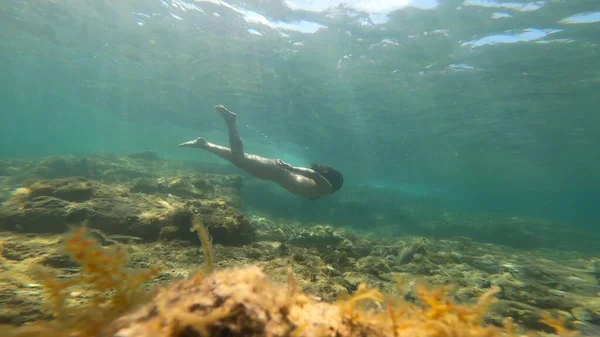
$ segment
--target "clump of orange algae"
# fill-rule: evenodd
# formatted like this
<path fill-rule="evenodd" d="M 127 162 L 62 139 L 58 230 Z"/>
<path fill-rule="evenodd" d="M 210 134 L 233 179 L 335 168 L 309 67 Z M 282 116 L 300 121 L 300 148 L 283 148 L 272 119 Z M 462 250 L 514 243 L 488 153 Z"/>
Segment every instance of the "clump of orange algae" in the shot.
<path fill-rule="evenodd" d="M 497 300 L 495 294 L 499 292 L 499 287 L 492 287 L 481 295 L 475 303 L 465 304 L 459 304 L 450 300 L 448 295 L 453 286 L 448 286 L 435 289 L 428 289 L 422 284 L 416 284 L 416 295 L 419 301 L 418 305 L 398 299 L 394 299 L 388 296 L 380 310 L 372 311 L 361 310 L 358 306 L 359 301 L 369 301 L 381 304 L 383 295 L 376 289 L 370 289 L 364 284 L 360 284 L 357 294 L 340 303 L 342 310 L 342 315 L 348 323 L 359 328 L 356 333 L 350 336 L 363 335 L 360 330 L 364 331 L 365 326 L 369 326 L 369 336 L 420 337 L 515 337 L 536 336 L 536 332 L 530 332 L 525 335 L 520 335 L 515 325 L 509 317 L 505 318 L 502 327 L 484 324 L 484 318 L 492 306 Z M 568 330 L 565 326 L 565 319 L 559 320 L 546 313 L 541 322 L 554 329 L 557 335 L 563 337 L 576 337 L 579 332 Z M 398 293 L 402 294 L 402 280 L 396 279 Z"/>
<path fill-rule="evenodd" d="M 379 290 L 360 285 L 356 293 L 333 304 L 322 302 L 299 291 L 294 277 L 288 274 L 288 285 L 274 283 L 255 265 L 216 271 L 204 277 L 181 281 L 162 290 L 154 300 L 135 313 L 122 317 L 111 328 L 111 336 L 126 337 L 178 337 L 199 336 L 256 337 L 260 336 L 277 337 L 326 337 L 353 337 L 357 336 L 394 337 L 520 337 L 511 321 L 507 319 L 504 327 L 486 326 L 483 319 L 495 299 L 496 287 L 481 295 L 477 302 L 469 304 L 457 304 L 447 298 L 449 288 L 428 289 L 420 284 L 415 291 L 420 304 L 414 304 L 384 296 Z M 563 323 L 547 316 L 545 323 L 555 328 L 560 336 L 569 337 L 574 333 L 565 329 Z"/>
<path fill-rule="evenodd" d="M 10 334 L 17 337 L 36 336 L 57 337 L 61 336 L 78 337 L 96 336 L 107 324 L 132 308 L 142 300 L 146 292 L 142 285 L 158 274 L 159 269 L 143 270 L 134 270 L 128 269 L 129 257 L 124 246 L 114 245 L 109 248 L 104 248 L 93 238 L 89 234 L 84 226 L 67 234 L 64 240 L 63 250 L 80 265 L 80 271 L 74 278 L 62 280 L 58 278 L 49 270 L 40 266 L 35 266 L 32 270 L 33 275 L 41 280 L 44 287 L 48 291 L 50 308 L 55 316 L 54 321 L 44 322 L 38 322 L 13 329 Z M 69 304 L 69 295 L 74 288 L 82 291 L 87 299 L 85 304 Z"/>
<path fill-rule="evenodd" d="M 416 295 L 422 304 L 418 306 L 409 304 L 388 305 L 388 312 L 389 320 L 393 322 L 392 327 L 393 336 L 464 336 L 483 337 L 500 336 L 502 331 L 497 327 L 484 325 L 483 319 L 496 299 L 494 295 L 500 290 L 495 286 L 479 297 L 477 303 L 466 305 L 461 305 L 448 300 L 447 295 L 451 287 L 429 290 L 419 283 L 416 287 Z"/>

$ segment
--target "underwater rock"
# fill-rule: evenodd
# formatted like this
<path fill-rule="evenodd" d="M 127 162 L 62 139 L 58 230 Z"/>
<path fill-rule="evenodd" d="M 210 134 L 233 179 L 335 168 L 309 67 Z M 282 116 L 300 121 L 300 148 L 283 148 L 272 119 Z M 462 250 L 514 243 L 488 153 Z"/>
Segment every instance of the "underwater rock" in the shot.
<path fill-rule="evenodd" d="M 411 262 L 406 264 L 400 264 L 396 263 L 391 267 L 394 272 L 408 273 L 412 273 L 417 275 L 432 276 L 443 274 L 445 274 L 445 270 L 448 266 L 439 265 L 433 262 L 426 257 L 420 254 L 414 254 Z"/>
<path fill-rule="evenodd" d="M 338 311 L 324 303 L 314 302 L 287 288 L 274 286 L 258 268 L 248 267 L 241 269 L 224 270 L 208 276 L 205 280 L 196 278 L 174 284 L 167 290 L 162 292 L 155 300 L 131 314 L 122 317 L 109 327 L 106 336 L 132 337 L 157 336 L 183 336 L 185 329 L 187 335 L 224 336 L 257 336 L 261 335 L 282 336 L 289 334 L 296 326 L 306 326 L 307 332 L 316 332 L 320 326 L 333 326 L 337 329 L 340 324 Z M 184 323 L 180 329 L 170 323 L 176 321 Z M 298 311 L 300 300 L 305 306 L 302 311 Z M 289 319 L 293 320 L 295 324 L 290 323 Z"/>
<path fill-rule="evenodd" d="M 39 165 L 35 171 L 38 175 L 49 179 L 66 177 L 70 176 L 77 175 L 78 171 L 75 167 L 73 160 L 69 158 L 55 156 L 51 156 L 40 160 Z"/>
<path fill-rule="evenodd" d="M 40 263 L 44 266 L 48 267 L 57 268 L 75 268 L 79 265 L 74 261 L 67 255 L 63 254 L 55 254 L 57 253 L 46 256 L 42 259 Z"/>
<path fill-rule="evenodd" d="M 14 190 L 10 199 L 9 200 L 15 203 L 30 201 L 40 197 L 52 197 L 72 202 L 80 202 L 90 200 L 94 195 L 94 189 L 92 184 L 85 179 L 80 177 L 72 177 L 53 180 L 43 180 L 30 183 L 23 187 L 18 188 Z"/>
<path fill-rule="evenodd" d="M 131 189 L 132 192 L 137 193 L 156 194 L 154 193 L 171 194 L 183 198 L 198 198 L 202 199 L 207 197 L 207 192 L 215 191 L 213 185 L 202 185 L 203 189 L 199 189 L 194 183 L 194 177 L 162 177 L 157 179 L 143 178 L 139 178 L 135 180 Z"/>
<path fill-rule="evenodd" d="M 342 274 L 347 286 L 351 291 L 355 291 L 361 283 L 364 283 L 371 287 L 376 287 L 381 285 L 381 280 L 371 274 L 365 274 L 357 272 L 346 272 Z"/>
<path fill-rule="evenodd" d="M 182 239 L 196 238 L 189 231 L 192 215 L 199 214 L 216 243 L 229 244 L 245 244 L 253 241 L 255 236 L 255 228 L 241 212 L 223 200 L 194 199 L 190 200 L 170 194 L 164 195 L 158 194 L 132 193 L 122 185 L 109 185 L 80 178 L 68 178 L 35 182 L 16 191 L 10 200 L 0 206 L 0 228 L 9 229 L 19 226 L 24 232 L 37 233 L 58 233 L 66 231 L 69 225 L 85 223 L 92 228 L 99 229 L 106 233 L 124 235 L 151 240 L 167 235 L 163 228 L 171 226 L 179 229 L 171 231 L 171 240 L 177 236 Z M 239 195 L 222 195 L 229 200 L 239 199 Z M 180 182 L 174 185 L 181 187 Z"/>
<path fill-rule="evenodd" d="M 80 202 L 90 200 L 94 195 L 93 185 L 86 180 L 86 179 L 78 177 L 52 180 L 38 181 L 26 187 L 29 191 L 28 199 L 31 200 L 37 197 L 44 196 L 50 196 L 67 201 L 74 202 Z"/>
<path fill-rule="evenodd" d="M 13 193 L 14 193 L 14 189 L 11 186 L 10 177 L 6 177 L 0 176 L 0 203 L 2 203 L 10 199 L 11 198 Z"/>
<path fill-rule="evenodd" d="M 25 245 L 15 242 L 3 242 L 1 247 L 0 253 L 0 257 L 8 260 L 15 261 L 21 261 L 29 257 L 30 253 L 29 249 Z"/>
<path fill-rule="evenodd" d="M 362 256 L 367 255 L 368 253 L 363 255 L 357 251 L 357 250 L 353 242 L 348 239 L 343 239 L 341 243 L 337 246 L 337 251 L 342 252 L 344 253 L 344 257 L 358 258 Z"/>
<path fill-rule="evenodd" d="M 394 256 L 398 255 L 400 251 L 400 247 L 399 246 L 379 245 L 374 245 L 371 251 L 371 255 L 382 257 L 390 256 L 390 255 Z"/>
<path fill-rule="evenodd" d="M 214 243 L 219 243 L 227 245 L 241 245 L 250 243 L 256 240 L 256 227 L 251 223 L 247 217 L 238 210 L 230 206 L 226 203 L 222 201 L 205 202 L 193 208 L 193 211 L 199 216 L 199 220 L 204 224 L 212 238 Z"/>
<path fill-rule="evenodd" d="M 239 192 L 241 190 L 243 182 L 243 177 L 239 175 L 235 174 L 233 175 L 207 175 L 208 183 L 232 189 Z"/>
<path fill-rule="evenodd" d="M 76 176 L 108 184 L 119 183 L 130 186 L 135 179 L 152 179 L 156 180 L 162 178 L 170 179 L 178 177 L 188 177 L 198 189 L 206 189 L 203 187 L 218 186 L 222 189 L 239 192 L 243 180 L 241 176 L 237 175 L 207 174 L 198 174 L 204 167 L 181 162 L 162 160 L 156 154 L 148 152 L 142 152 L 121 156 L 110 154 L 94 154 L 83 156 L 55 156 L 32 159 L 26 159 L 4 160 L 1 166 L 5 174 L 11 178 L 10 188 L 13 189 L 20 186 L 24 180 L 35 181 L 45 179 L 62 179 Z M 224 194 L 231 194 L 226 190 Z M 215 198 L 214 194 L 209 198 Z"/>
<path fill-rule="evenodd" d="M 111 166 L 109 162 L 115 157 L 103 156 L 78 157 L 72 156 L 55 156 L 45 157 L 38 161 L 23 161 L 18 164 L 21 170 L 20 176 L 32 179 L 57 179 L 78 176 L 88 179 L 97 179 L 101 177 L 104 171 Z"/>
<path fill-rule="evenodd" d="M 103 234 L 104 241 L 102 242 L 101 240 L 101 245 L 111 245 L 116 243 L 129 244 L 136 242 L 142 241 L 142 238 L 136 236 L 126 235 L 113 234 L 109 235 L 105 235 Z"/>
<path fill-rule="evenodd" d="M 257 231 L 257 238 L 255 238 L 259 241 L 271 241 L 284 242 L 288 240 L 288 235 L 280 228 L 274 228 L 276 229 L 261 230 Z"/>
<path fill-rule="evenodd" d="M 159 240 L 163 240 L 167 241 L 179 239 L 181 236 L 181 232 L 180 234 L 181 229 L 180 227 L 169 225 L 171 226 L 166 226 L 161 228 L 159 234 Z"/>
<path fill-rule="evenodd" d="M 146 178 L 135 178 L 132 183 L 130 190 L 134 193 L 144 193 L 146 194 L 159 193 L 161 188 L 158 183 L 158 179 Z"/>
<path fill-rule="evenodd" d="M 583 307 L 576 307 L 571 310 L 572 315 L 573 315 L 577 320 L 585 322 L 591 322 L 596 320 L 599 318 L 591 311 Z"/>
<path fill-rule="evenodd" d="M 257 215 L 255 214 L 250 214 L 249 217 L 250 221 L 259 229 L 265 229 L 278 228 L 276 224 L 273 221 L 266 217 Z"/>
<path fill-rule="evenodd" d="M 339 309 L 326 303 L 311 300 L 297 290 L 283 286 L 277 286 L 270 282 L 260 269 L 252 267 L 218 271 L 204 280 L 196 278 L 177 283 L 161 293 L 155 300 L 133 313 L 120 318 L 109 327 L 107 336 L 131 337 L 158 336 L 183 336 L 183 334 L 172 329 L 178 329 L 169 322 L 190 322 L 182 324 L 181 329 L 189 331 L 188 335 L 223 336 L 286 336 L 297 327 L 302 326 L 306 335 L 317 335 L 319 331 L 329 328 L 344 333 L 345 329 L 339 315 Z"/>
<path fill-rule="evenodd" d="M 340 251 L 336 249 L 336 250 L 329 252 L 324 255 L 324 259 L 329 263 L 333 264 L 339 267 L 342 266 L 350 265 L 350 260 L 347 253 L 344 251 Z"/>
<path fill-rule="evenodd" d="M 241 205 L 240 193 L 241 185 L 241 177 L 235 176 L 203 175 L 194 174 L 187 176 L 166 176 L 155 178 L 140 178 L 134 179 L 130 190 L 135 193 L 154 194 L 173 195 L 185 199 L 216 199 L 221 200 L 232 206 L 237 207 Z"/>
<path fill-rule="evenodd" d="M 161 161 L 162 159 L 158 154 L 152 151 L 140 151 L 142 152 L 137 152 L 127 155 L 129 158 L 138 159 L 146 161 Z"/>
<path fill-rule="evenodd" d="M 400 265 L 404 264 L 409 263 L 415 258 L 415 254 L 418 254 L 422 256 L 427 253 L 425 247 L 427 241 L 420 240 L 403 249 L 398 255 L 396 263 Z"/>
<path fill-rule="evenodd" d="M 334 301 L 340 297 L 340 295 L 345 295 L 349 292 L 347 288 L 342 285 L 337 283 L 333 280 L 323 285 L 320 285 L 311 283 L 303 287 L 302 290 L 305 294 L 310 294 L 315 296 L 315 299 L 329 303 Z"/>
<path fill-rule="evenodd" d="M 289 235 L 284 230 L 284 226 L 281 224 L 277 224 L 270 220 L 270 219 L 252 214 L 248 217 L 250 221 L 256 229 L 256 241 L 266 241 L 285 242 L 289 239 Z M 289 232 L 289 228 L 286 228 L 288 232 Z"/>
<path fill-rule="evenodd" d="M 237 246 L 247 244 L 255 241 L 255 228 L 242 213 L 220 201 L 201 203 L 187 203 L 172 211 L 171 224 L 176 228 L 170 228 L 163 230 L 164 226 L 160 228 L 160 233 L 164 238 L 173 239 L 191 239 L 196 241 L 197 237 L 189 233 L 189 228 L 193 218 L 196 214 L 196 219 L 202 223 L 206 228 L 214 243 Z"/>
<path fill-rule="evenodd" d="M 501 270 L 500 261 L 495 257 L 490 254 L 484 254 L 480 256 L 471 257 L 467 257 L 467 263 L 473 267 L 491 274 L 495 274 L 500 273 Z"/>
<path fill-rule="evenodd" d="M 299 252 L 297 252 L 292 255 L 292 257 L 293 261 L 298 263 L 303 264 L 306 262 L 306 255 L 303 254 Z"/>
<path fill-rule="evenodd" d="M 490 278 L 491 284 L 498 286 L 502 289 L 500 297 L 506 300 L 516 302 L 533 306 L 539 309 L 552 309 L 565 311 L 569 311 L 574 307 L 578 306 L 579 302 L 577 298 L 572 296 L 565 292 L 557 290 L 539 283 L 536 281 L 521 277 L 517 277 L 509 272 L 505 272 L 501 274 L 492 275 Z"/>
<path fill-rule="evenodd" d="M 278 256 L 285 256 L 289 255 L 290 251 L 290 247 L 284 242 L 283 242 L 277 247 L 276 252 Z"/>
<path fill-rule="evenodd" d="M 343 274 L 331 265 L 326 265 L 324 269 L 324 273 L 329 276 L 340 276 Z"/>
<path fill-rule="evenodd" d="M 115 337 L 174 336 L 265 336 L 280 337 L 300 334 L 304 336 L 420 336 L 504 336 L 502 330 L 491 326 L 482 329 L 480 317 L 485 316 L 490 301 L 480 301 L 477 307 L 454 306 L 450 300 L 445 299 L 442 292 L 427 293 L 420 287 L 420 300 L 426 299 L 432 308 L 419 308 L 403 302 L 399 306 L 408 310 L 393 308 L 387 311 L 383 309 L 384 296 L 363 286 L 357 286 L 358 294 L 334 305 L 310 297 L 301 292 L 292 276 L 286 286 L 271 282 L 258 267 L 247 266 L 240 268 L 221 270 L 206 276 L 201 275 L 173 284 L 159 293 L 152 301 L 135 311 L 120 318 L 105 328 L 102 335 Z M 324 296 L 333 298 L 346 291 L 343 285 L 333 282 L 326 286 Z M 360 307 L 356 303 L 360 299 L 364 300 Z M 456 308 L 459 315 L 449 308 Z M 439 326 L 439 330 L 430 330 Z"/>
<path fill-rule="evenodd" d="M 344 238 L 337 233 L 336 234 L 330 226 L 324 226 L 318 225 L 312 228 L 302 230 L 299 232 L 294 234 L 294 237 L 291 238 L 289 242 L 292 244 L 302 246 L 337 246 L 342 242 Z"/>
<path fill-rule="evenodd" d="M 173 232 L 182 239 L 192 238 L 188 231 L 191 217 L 197 211 L 193 199 L 213 204 L 222 203 L 228 206 L 226 213 L 227 222 L 218 224 L 213 220 L 215 242 L 249 242 L 244 238 L 253 236 L 252 227 L 234 211 L 241 206 L 240 190 L 244 179 L 238 175 L 205 174 L 197 172 L 198 168 L 183 163 L 160 160 L 150 152 L 121 156 L 106 154 L 81 157 L 72 156 L 48 157 L 34 160 L 30 159 L 6 160 L 2 162 L 3 173 L 10 174 L 2 177 L 1 198 L 7 200 L 0 207 L 0 228 L 35 233 L 51 233 L 64 232 L 68 226 L 85 222 L 92 228 L 99 228 L 110 234 L 120 234 L 152 240 L 156 239 L 164 226 L 175 226 L 181 230 Z M 234 234 L 237 238 L 229 240 L 223 237 Z M 240 229 L 241 233 L 234 233 L 234 229 Z"/>
<path fill-rule="evenodd" d="M 30 322 L 40 320 L 48 320 L 52 318 L 52 315 L 48 312 L 44 310 L 42 306 L 34 304 L 37 299 L 38 302 L 40 297 L 36 289 L 24 289 L 14 284 L 8 284 L 4 283 L 2 287 L 0 287 L 0 303 L 3 303 L 0 307 L 0 324 L 21 325 Z M 4 336 L 6 336 L 4 329 L 6 328 L 0 327 L 0 333 Z M 19 296 L 14 296 L 17 292 Z"/>
<path fill-rule="evenodd" d="M 578 321 L 573 321 L 572 325 L 575 330 L 579 331 L 581 337 L 582 336 L 594 336 L 592 337 L 600 336 L 600 328 L 598 325 L 594 325 L 586 322 Z"/>
<path fill-rule="evenodd" d="M 372 256 L 368 256 L 358 259 L 357 264 L 358 270 L 364 273 L 371 274 L 375 276 L 379 276 L 381 274 L 385 273 L 389 273 L 391 270 L 387 263 L 385 259 L 378 257 Z"/>
<path fill-rule="evenodd" d="M 354 245 L 349 239 L 343 239 L 341 243 L 337 246 L 337 249 L 341 251 L 347 251 L 345 252 L 353 251 L 355 250 Z"/>
<path fill-rule="evenodd" d="M 11 230 L 17 225 L 21 230 L 32 233 L 43 232 L 63 232 L 66 230 L 68 209 L 71 204 L 70 202 L 53 197 L 41 196 L 15 204 L 12 199 L 0 206 L 0 228 Z"/>
<path fill-rule="evenodd" d="M 592 275 L 594 275 L 595 278 L 600 279 L 600 261 L 596 259 L 592 259 L 589 263 L 589 269 Z"/>
<path fill-rule="evenodd" d="M 254 261 L 256 261 L 260 260 L 263 255 L 263 252 L 259 249 L 254 247 L 250 247 L 244 250 L 244 252 L 245 256 L 250 259 Z"/>
<path fill-rule="evenodd" d="M 533 306 L 513 301 L 501 300 L 495 304 L 495 318 L 491 318 L 497 325 L 502 321 L 503 317 L 511 317 L 516 323 L 527 327 L 531 329 L 546 329 L 545 325 L 541 323 L 542 315 L 543 311 Z"/>
<path fill-rule="evenodd" d="M 102 171 L 100 179 L 104 182 L 111 183 L 127 183 L 135 179 L 140 178 L 149 178 L 153 177 L 153 173 L 148 172 L 143 169 L 135 167 L 112 167 L 103 171 Z"/>
<path fill-rule="evenodd" d="M 596 324 L 600 324 L 600 304 L 597 299 L 590 299 L 582 303 L 582 306 L 575 307 L 570 311 L 576 319 L 590 323 Z"/>

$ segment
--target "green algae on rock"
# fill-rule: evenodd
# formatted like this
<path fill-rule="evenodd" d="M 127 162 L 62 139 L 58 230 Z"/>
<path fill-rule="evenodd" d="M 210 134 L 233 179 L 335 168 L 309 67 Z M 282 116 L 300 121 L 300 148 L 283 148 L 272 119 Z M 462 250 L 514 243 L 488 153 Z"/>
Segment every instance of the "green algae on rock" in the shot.
<path fill-rule="evenodd" d="M 33 233 L 58 233 L 66 231 L 69 226 L 86 222 L 90 227 L 100 229 L 109 233 L 134 236 L 149 240 L 156 240 L 164 227 L 178 228 L 173 235 L 183 237 L 191 235 L 187 232 L 193 214 L 199 214 L 209 229 L 216 243 L 231 244 L 244 244 L 254 240 L 255 228 L 241 212 L 227 201 L 239 200 L 235 187 L 237 183 L 227 180 L 227 187 L 223 188 L 212 184 L 212 193 L 220 193 L 218 199 L 200 198 L 203 194 L 192 192 L 198 189 L 193 185 L 187 186 L 194 189 L 179 195 L 169 193 L 183 190 L 184 186 L 179 186 L 177 191 L 168 189 L 162 193 L 137 193 L 121 184 L 108 184 L 77 177 L 37 181 L 17 190 L 12 197 L 0 207 L 0 228 L 13 229 L 17 226 L 23 231 Z M 171 181 L 182 181 L 181 178 L 164 179 Z"/>

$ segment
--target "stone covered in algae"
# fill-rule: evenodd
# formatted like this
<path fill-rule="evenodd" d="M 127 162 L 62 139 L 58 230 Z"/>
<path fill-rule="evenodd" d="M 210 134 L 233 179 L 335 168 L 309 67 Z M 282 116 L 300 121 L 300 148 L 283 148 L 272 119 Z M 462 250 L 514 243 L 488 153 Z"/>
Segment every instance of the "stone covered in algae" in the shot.
<path fill-rule="evenodd" d="M 476 307 L 445 307 L 438 293 L 428 293 L 422 288 L 422 296 L 429 304 L 422 307 L 424 315 L 414 307 L 414 315 L 396 312 L 391 301 L 389 310 L 383 310 L 381 306 L 385 298 L 376 290 L 361 286 L 353 297 L 331 304 L 313 299 L 297 289 L 292 274 L 287 285 L 273 283 L 257 266 L 221 270 L 205 277 L 200 276 L 174 284 L 160 292 L 155 299 L 135 312 L 120 318 L 108 328 L 108 335 L 121 337 L 146 336 L 291 336 L 413 336 L 417 333 L 423 336 L 454 336 L 454 332 L 465 336 L 500 335 L 500 329 L 482 326 L 477 316 L 483 315 L 487 309 L 488 295 Z M 461 309 L 474 315 L 464 320 L 458 317 Z M 442 320 L 446 315 L 455 318 L 455 322 Z M 427 316 L 434 311 L 438 311 L 439 317 Z"/>
<path fill-rule="evenodd" d="M 251 266 L 224 269 L 214 272 L 209 268 L 186 279 L 175 282 L 159 290 L 155 296 L 133 311 L 131 306 L 136 297 L 121 296 L 137 290 L 138 285 L 156 272 L 129 273 L 124 270 L 127 260 L 119 250 L 106 250 L 98 246 L 96 241 L 88 238 L 83 230 L 78 230 L 68 236 L 65 242 L 67 251 L 82 266 L 82 274 L 77 279 L 101 290 L 116 289 L 109 298 L 103 299 L 99 293 L 83 312 L 75 308 L 72 314 L 51 322 L 26 325 L 19 328 L 4 328 L 4 335 L 12 337 L 37 336 L 111 336 L 116 337 L 259 336 L 338 336 L 451 337 L 455 336 L 474 337 L 512 336 L 517 336 L 513 325 L 507 320 L 504 327 L 485 326 L 483 319 L 493 301 L 498 288 L 493 288 L 479 296 L 478 301 L 467 305 L 456 304 L 447 297 L 448 289 L 429 290 L 422 286 L 416 288 L 416 296 L 421 304 L 415 305 L 393 297 L 385 297 L 377 290 L 361 284 L 355 293 L 334 303 L 326 303 L 305 294 L 299 288 L 293 273 L 288 271 L 286 284 L 272 282 L 259 267 Z M 543 321 L 563 336 L 570 336 L 571 332 L 564 328 L 560 322 L 548 316 Z M 55 297 L 61 297 L 62 283 L 47 276 L 45 283 Z M 208 240 L 204 236 L 205 252 L 208 266 L 212 266 L 212 249 Z M 64 301 L 55 302 L 59 314 Z M 96 262 L 96 258 L 107 261 L 99 266 Z M 398 282 L 398 293 L 402 292 L 402 282 Z M 114 313 L 124 313 L 116 318 Z M 122 285 L 132 284 L 131 289 Z"/>
<path fill-rule="evenodd" d="M 95 154 L 83 156 L 54 156 L 38 158 L 28 158 L 0 159 L 0 201 L 10 200 L 13 191 L 19 187 L 28 186 L 37 181 L 81 178 L 110 185 L 125 187 L 135 192 L 154 191 L 151 193 L 172 194 L 186 198 L 190 196 L 200 197 L 204 199 L 223 199 L 233 206 L 239 207 L 240 203 L 239 192 L 242 186 L 242 177 L 227 169 L 227 166 L 215 166 L 210 164 L 181 162 L 164 160 L 149 151 L 127 155 L 105 154 Z"/>
<path fill-rule="evenodd" d="M 235 206 L 239 197 L 237 193 L 242 178 L 237 177 L 202 175 L 195 174 L 190 177 L 163 177 L 155 179 L 156 190 L 147 191 L 139 187 L 139 182 L 134 182 L 132 187 L 122 184 L 108 184 L 79 177 L 35 181 L 15 190 L 11 198 L 0 206 L 0 229 L 17 229 L 31 233 L 60 233 L 66 231 L 70 225 L 86 222 L 90 226 L 110 233 L 135 236 L 149 240 L 154 240 L 160 237 L 172 239 L 189 237 L 190 218 L 194 215 L 199 215 L 216 243 L 236 245 L 252 242 L 255 236 L 255 227 Z M 170 235 L 160 235 L 171 228 Z M 211 199 L 216 193 L 220 197 Z"/>

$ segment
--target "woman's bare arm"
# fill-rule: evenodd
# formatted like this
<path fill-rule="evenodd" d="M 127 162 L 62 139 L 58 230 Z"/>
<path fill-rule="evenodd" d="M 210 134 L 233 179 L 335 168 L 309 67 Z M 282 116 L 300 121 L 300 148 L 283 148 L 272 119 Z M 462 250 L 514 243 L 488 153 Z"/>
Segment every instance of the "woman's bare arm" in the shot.
<path fill-rule="evenodd" d="M 290 171 L 290 172 L 298 174 L 308 178 L 314 180 L 319 187 L 328 191 L 332 191 L 332 186 L 330 182 L 325 178 L 317 172 L 311 169 L 302 167 L 295 167 L 279 159 L 276 161 L 277 165 Z"/>

